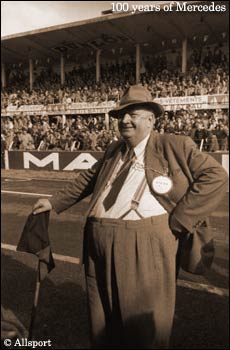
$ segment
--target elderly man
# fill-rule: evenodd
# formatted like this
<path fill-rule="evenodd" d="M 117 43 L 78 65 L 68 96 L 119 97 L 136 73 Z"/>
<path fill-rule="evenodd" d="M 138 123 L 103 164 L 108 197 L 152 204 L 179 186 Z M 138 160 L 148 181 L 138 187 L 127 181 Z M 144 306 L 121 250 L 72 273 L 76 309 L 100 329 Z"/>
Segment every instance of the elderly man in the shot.
<path fill-rule="evenodd" d="M 110 116 L 117 118 L 122 139 L 111 144 L 106 151 L 103 159 L 98 161 L 91 169 L 79 175 L 75 181 L 50 199 L 41 199 L 34 205 L 34 214 L 53 209 L 58 213 L 63 211 L 92 193 L 93 195 L 88 209 L 83 242 L 83 260 L 85 270 L 91 330 L 92 348 L 143 349 L 168 348 L 173 319 L 175 304 L 176 276 L 177 258 L 184 257 L 180 250 L 183 242 L 201 227 L 206 228 L 205 219 L 216 206 L 226 190 L 227 176 L 222 167 L 211 157 L 200 152 L 189 137 L 170 135 L 161 135 L 152 131 L 155 121 L 163 112 L 162 106 L 153 102 L 150 92 L 140 85 L 134 85 L 127 90 L 121 99 L 119 106 L 110 112 Z M 186 267 L 196 273 L 202 263 L 201 250 L 195 238 L 195 259 L 188 259 Z"/>

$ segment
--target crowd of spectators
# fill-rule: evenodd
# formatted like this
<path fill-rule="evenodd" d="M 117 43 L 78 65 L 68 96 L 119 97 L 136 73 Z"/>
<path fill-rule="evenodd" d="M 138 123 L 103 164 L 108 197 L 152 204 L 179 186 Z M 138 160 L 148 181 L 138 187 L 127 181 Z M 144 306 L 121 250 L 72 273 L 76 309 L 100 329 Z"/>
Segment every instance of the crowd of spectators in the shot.
<path fill-rule="evenodd" d="M 28 76 L 24 74 L 23 66 L 12 69 L 7 79 L 8 84 L 6 89 L 2 89 L 2 108 L 9 106 L 35 105 L 62 104 L 66 105 L 79 102 L 92 102 L 119 101 L 125 90 L 128 86 L 135 83 L 136 68 L 134 59 L 129 59 L 113 63 L 101 64 L 101 80 L 96 83 L 95 78 L 95 66 L 81 67 L 76 67 L 65 73 L 65 86 L 60 86 L 60 75 L 54 72 L 51 64 L 37 74 L 34 83 L 34 88 L 31 92 L 28 87 Z M 116 119 L 110 119 L 110 125 L 106 125 L 103 115 L 74 115 L 65 117 L 61 116 L 36 115 L 32 116 L 21 113 L 16 115 L 12 118 L 2 118 L 2 133 L 1 140 L 3 148 L 14 150 L 81 150 L 104 151 L 111 142 L 119 138 L 119 134 Z M 160 97 L 191 96 L 213 94 L 227 94 L 229 90 L 228 85 L 229 78 L 228 59 L 221 48 L 218 46 L 214 48 L 207 48 L 202 51 L 197 49 L 193 51 L 188 59 L 188 67 L 186 75 L 181 73 L 181 53 L 173 57 L 162 54 L 152 56 L 144 56 L 140 69 L 141 83 L 151 91 L 153 98 Z M 189 108 L 175 112 L 167 112 L 156 122 L 155 127 L 158 133 L 171 133 L 187 135 L 193 139 L 199 147 L 206 151 L 228 150 L 228 117 L 224 111 L 195 111 Z"/>
<path fill-rule="evenodd" d="M 66 150 L 70 151 L 79 150 L 83 150 L 102 151 L 106 149 L 109 143 L 118 139 L 117 128 L 112 127 L 111 129 L 107 130 L 104 119 L 101 115 L 73 116 L 63 119 L 63 116 L 48 117 L 47 115 L 43 116 L 35 116 L 23 115 L 23 113 L 16 115 L 12 118 L 6 118 L 6 120 L 2 121 L 2 138 L 5 142 L 5 149 L 18 150 L 59 150 L 61 151 Z"/>
<path fill-rule="evenodd" d="M 60 84 L 60 75 L 54 72 L 50 64 L 38 74 L 35 78 L 32 92 L 29 89 L 29 81 L 28 77 L 20 67 L 15 68 L 10 72 L 7 83 L 7 88 L 2 89 L 2 107 L 28 105 L 42 105 L 62 103 L 66 105 L 78 102 L 91 102 L 118 101 L 128 86 L 135 83 L 136 68 L 134 59 L 129 59 L 114 63 L 101 64 L 101 77 L 100 81 L 96 83 L 95 78 L 95 66 L 93 65 L 86 68 L 80 67 L 73 67 L 73 69 L 65 74 L 65 83 L 62 87 Z M 153 56 L 144 56 L 140 71 L 141 75 L 141 83 L 151 91 L 153 98 L 159 97 L 191 96 L 195 95 L 218 94 L 224 94 L 228 93 L 229 72 L 228 67 L 228 59 L 220 47 L 216 47 L 212 49 L 208 47 L 202 54 L 200 50 L 194 50 L 191 54 L 188 60 L 188 69 L 186 74 L 182 74 L 181 69 L 181 56 L 180 52 L 174 61 L 170 60 L 166 54 L 162 54 Z"/>
<path fill-rule="evenodd" d="M 116 119 L 111 118 L 109 126 L 106 125 L 103 115 L 88 115 L 82 116 L 78 115 L 74 115 L 66 117 L 60 116 L 30 116 L 23 113 L 12 118 L 8 117 L 2 120 L 2 130 L 1 139 L 4 144 L 4 149 L 19 150 L 57 150 L 62 151 L 66 150 L 70 151 L 79 150 L 104 151 L 111 142 L 119 139 L 119 133 Z M 160 133 L 166 133 L 190 136 L 202 150 L 212 152 L 220 150 L 224 151 L 228 149 L 228 138 L 229 134 L 228 123 L 228 115 L 222 110 L 195 111 L 189 108 L 186 110 L 180 110 L 176 112 L 165 112 L 163 116 L 156 120 L 155 127 L 156 131 Z"/>
<path fill-rule="evenodd" d="M 185 135 L 191 137 L 200 149 L 204 151 L 210 152 L 221 151 L 225 151 L 229 150 L 228 139 L 229 139 L 228 114 L 221 110 L 214 111 L 210 110 L 204 111 L 194 111 L 189 109 L 185 110 L 180 110 L 175 113 L 173 112 L 165 112 L 162 118 L 158 119 L 156 124 L 156 128 L 159 133 L 167 133 L 181 135 Z"/>

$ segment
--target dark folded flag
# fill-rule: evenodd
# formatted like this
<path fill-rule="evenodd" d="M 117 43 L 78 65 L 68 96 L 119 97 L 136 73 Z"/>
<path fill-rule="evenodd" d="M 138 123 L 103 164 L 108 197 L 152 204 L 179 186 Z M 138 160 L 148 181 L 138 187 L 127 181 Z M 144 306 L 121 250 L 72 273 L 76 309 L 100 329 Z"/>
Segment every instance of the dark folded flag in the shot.
<path fill-rule="evenodd" d="M 27 219 L 19 242 L 17 247 L 17 251 L 21 251 L 30 253 L 34 254 L 38 257 L 39 261 L 45 263 L 49 273 L 55 266 L 52 254 L 50 244 L 48 233 L 49 216 L 50 212 L 48 211 L 36 215 L 30 214 Z"/>

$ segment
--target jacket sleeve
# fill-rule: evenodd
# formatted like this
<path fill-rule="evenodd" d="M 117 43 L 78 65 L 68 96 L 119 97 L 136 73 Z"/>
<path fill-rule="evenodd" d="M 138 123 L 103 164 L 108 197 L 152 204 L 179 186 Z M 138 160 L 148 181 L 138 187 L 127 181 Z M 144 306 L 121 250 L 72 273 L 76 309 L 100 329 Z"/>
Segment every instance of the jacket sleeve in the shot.
<path fill-rule="evenodd" d="M 198 150 L 194 142 L 189 137 L 185 137 L 183 147 L 185 159 L 193 178 L 193 181 L 190 185 L 188 190 L 181 200 L 177 204 L 170 217 L 170 227 L 173 231 L 180 232 L 193 232 L 196 227 L 209 216 L 216 208 L 220 202 L 227 190 L 228 176 L 223 167 L 211 156 Z"/>
<path fill-rule="evenodd" d="M 51 197 L 50 202 L 54 210 L 58 213 L 60 213 L 86 197 L 92 193 L 97 179 L 98 173 L 99 173 L 103 163 L 103 158 L 96 162 L 89 170 L 79 173 L 77 177 L 69 184 L 64 188 Z"/>

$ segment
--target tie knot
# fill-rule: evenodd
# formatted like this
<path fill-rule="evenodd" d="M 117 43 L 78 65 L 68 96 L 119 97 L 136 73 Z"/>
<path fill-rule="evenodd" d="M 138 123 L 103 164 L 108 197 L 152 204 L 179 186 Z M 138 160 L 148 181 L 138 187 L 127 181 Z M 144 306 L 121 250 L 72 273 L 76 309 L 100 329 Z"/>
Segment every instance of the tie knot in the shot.
<path fill-rule="evenodd" d="M 130 161 L 130 160 L 134 158 L 135 154 L 134 149 L 132 148 L 128 148 L 125 153 L 123 158 L 124 162 Z"/>

